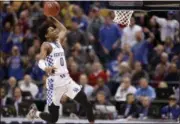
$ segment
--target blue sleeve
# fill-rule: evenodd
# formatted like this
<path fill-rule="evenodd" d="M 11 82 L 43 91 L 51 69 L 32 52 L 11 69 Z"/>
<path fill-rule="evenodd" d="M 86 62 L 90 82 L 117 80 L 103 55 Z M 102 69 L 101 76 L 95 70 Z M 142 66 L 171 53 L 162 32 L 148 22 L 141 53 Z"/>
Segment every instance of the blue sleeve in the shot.
<path fill-rule="evenodd" d="M 131 49 L 131 52 L 134 53 L 134 45 Z"/>
<path fill-rule="evenodd" d="M 138 89 L 135 94 L 136 97 L 140 96 L 140 89 Z"/>
<path fill-rule="evenodd" d="M 167 113 L 167 107 L 165 105 L 161 110 L 161 116 L 164 115 L 168 114 Z"/>
<path fill-rule="evenodd" d="M 101 28 L 99 32 L 100 43 L 103 44 L 104 42 L 103 30 Z"/>
<path fill-rule="evenodd" d="M 154 99 L 156 98 L 156 94 L 154 88 L 152 88 L 151 91 L 151 98 Z"/>
<path fill-rule="evenodd" d="M 145 40 L 144 42 L 143 40 L 143 45 L 145 48 L 149 48 L 150 44 L 149 42 Z"/>

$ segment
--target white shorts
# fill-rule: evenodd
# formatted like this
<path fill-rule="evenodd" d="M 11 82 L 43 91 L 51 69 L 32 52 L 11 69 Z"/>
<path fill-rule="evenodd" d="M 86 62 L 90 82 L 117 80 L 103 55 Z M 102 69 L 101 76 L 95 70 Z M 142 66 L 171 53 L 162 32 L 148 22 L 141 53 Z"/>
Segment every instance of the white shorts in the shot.
<path fill-rule="evenodd" d="M 53 83 L 54 84 L 60 83 L 64 83 L 64 81 L 65 81 L 67 82 L 63 85 L 56 86 L 58 85 L 56 85 L 54 86 L 52 92 L 53 90 L 52 95 L 52 102 L 57 106 L 61 105 L 60 104 L 60 101 L 63 95 L 65 95 L 72 99 L 74 99 L 77 94 L 78 94 L 81 89 L 82 86 L 73 81 L 71 77 L 68 76 L 68 81 L 67 78 L 64 80 L 65 79 L 57 78 L 59 79 L 55 78 L 53 79 L 55 79 Z"/>

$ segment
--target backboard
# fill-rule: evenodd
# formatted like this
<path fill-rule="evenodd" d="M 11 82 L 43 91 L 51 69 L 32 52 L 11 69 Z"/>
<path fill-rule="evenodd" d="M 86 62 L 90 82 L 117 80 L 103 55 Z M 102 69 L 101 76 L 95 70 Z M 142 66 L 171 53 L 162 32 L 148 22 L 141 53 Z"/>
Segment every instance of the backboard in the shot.
<path fill-rule="evenodd" d="M 166 1 L 168 0 L 155 1 L 157 0 L 150 1 L 144 0 L 133 0 L 135 1 L 129 0 L 118 0 L 114 1 L 107 1 L 107 6 L 109 9 L 124 10 L 144 10 L 148 11 L 159 10 L 180 10 L 180 2 L 179 0 L 169 1 L 171 0 Z"/>

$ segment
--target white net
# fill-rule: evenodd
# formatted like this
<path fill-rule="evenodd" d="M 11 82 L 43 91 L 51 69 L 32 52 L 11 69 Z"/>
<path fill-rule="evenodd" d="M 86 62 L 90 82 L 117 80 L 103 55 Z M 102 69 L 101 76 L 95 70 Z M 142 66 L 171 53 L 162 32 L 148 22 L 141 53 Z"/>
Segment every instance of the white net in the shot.
<path fill-rule="evenodd" d="M 116 23 L 123 25 L 129 26 L 130 22 L 130 19 L 133 13 L 133 11 L 131 10 L 114 10 L 115 16 L 114 20 L 112 20 Z"/>

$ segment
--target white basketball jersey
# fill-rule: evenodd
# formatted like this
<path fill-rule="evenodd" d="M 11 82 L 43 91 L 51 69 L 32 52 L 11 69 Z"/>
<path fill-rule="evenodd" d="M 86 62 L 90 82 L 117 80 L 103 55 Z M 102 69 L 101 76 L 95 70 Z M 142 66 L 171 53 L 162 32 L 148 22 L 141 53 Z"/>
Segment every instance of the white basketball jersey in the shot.
<path fill-rule="evenodd" d="M 52 52 L 46 57 L 45 61 L 47 66 L 53 66 L 57 68 L 55 74 L 55 75 L 58 74 L 67 74 L 68 72 L 66 61 L 65 56 L 64 50 L 61 45 L 58 41 L 54 42 L 48 42 L 52 47 Z"/>

